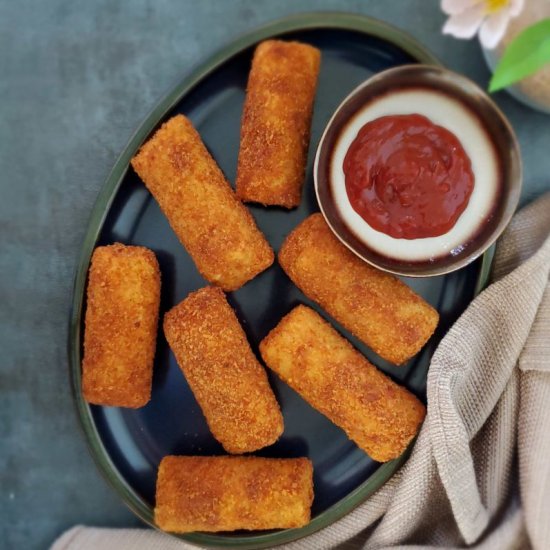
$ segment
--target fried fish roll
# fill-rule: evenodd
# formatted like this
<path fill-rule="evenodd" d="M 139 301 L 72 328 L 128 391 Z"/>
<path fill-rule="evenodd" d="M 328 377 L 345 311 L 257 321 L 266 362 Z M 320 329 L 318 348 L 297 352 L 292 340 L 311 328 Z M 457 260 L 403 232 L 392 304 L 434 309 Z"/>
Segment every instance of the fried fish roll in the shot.
<path fill-rule="evenodd" d="M 199 135 L 187 118 L 182 115 L 177 115 L 164 124 L 132 160 L 132 165 L 160 206 L 174 231 L 193 259 L 199 271 L 209 282 L 227 290 L 235 290 L 271 265 L 274 259 L 273 251 L 256 225 L 254 219 L 243 204 L 238 200 L 217 164 L 208 152 Z"/>
<path fill-rule="evenodd" d="M 265 205 L 278 205 L 289 208 L 299 206 L 306 166 L 312 114 L 320 62 L 320 51 L 314 47 L 296 42 L 269 40 L 262 43 L 256 48 L 249 77 L 241 127 L 241 137 L 236 186 L 238 196 L 245 201 L 261 203 Z"/>
<path fill-rule="evenodd" d="M 150 399 L 160 299 L 161 276 L 157 260 L 152 250 L 137 246 L 127 246 L 118 243 L 113 245 L 97 247 L 92 256 L 87 293 L 87 304 L 85 317 L 84 354 L 82 365 L 82 389 L 84 397 L 88 402 L 102 405 L 135 408 L 145 405 Z"/>
<path fill-rule="evenodd" d="M 260 350 L 265 363 L 284 381 L 296 391 L 312 406 L 345 431 L 349 438 L 376 461 L 385 462 L 401 455 L 416 434 L 425 415 L 425 406 L 411 393 L 394 382 L 375 367 L 315 311 L 301 304 L 285 316 L 260 344 Z"/>
<path fill-rule="evenodd" d="M 226 451 L 234 454 L 250 452 L 274 443 L 283 432 L 283 418 L 278 404 L 268 381 L 266 371 L 256 358 L 249 345 L 244 332 L 233 310 L 228 303 L 222 290 L 214 287 L 206 287 L 191 294 L 166 314 L 164 320 L 164 331 L 168 342 L 203 412 L 213 436 L 221 443 Z"/>
<path fill-rule="evenodd" d="M 349 331 L 375 351 L 381 357 L 395 364 L 401 364 L 413 356 L 419 351 L 434 332 L 439 318 L 438 312 L 396 277 L 376 269 L 363 261 L 346 248 L 334 235 L 320 214 L 314 214 L 294 229 L 283 244 L 279 253 L 279 262 L 292 281 L 310 298 L 316 302 Z"/>
<path fill-rule="evenodd" d="M 273 458 L 218 456 L 214 457 L 192 456 L 167 456 L 160 463 L 157 480 L 156 491 L 155 522 L 163 530 L 178 533 L 198 531 L 216 532 L 220 531 L 281 529 L 305 526 L 310 520 L 310 510 L 313 498 L 312 464 L 307 458 L 277 459 Z"/>

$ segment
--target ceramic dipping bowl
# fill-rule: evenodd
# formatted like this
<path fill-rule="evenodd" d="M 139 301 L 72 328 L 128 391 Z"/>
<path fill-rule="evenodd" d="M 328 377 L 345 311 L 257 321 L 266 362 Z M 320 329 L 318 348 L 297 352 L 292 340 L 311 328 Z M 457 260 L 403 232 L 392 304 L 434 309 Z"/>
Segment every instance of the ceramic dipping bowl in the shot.
<path fill-rule="evenodd" d="M 485 252 L 504 231 L 518 205 L 522 182 L 522 171 L 520 151 L 513 129 L 504 115 L 484 91 L 466 77 L 441 67 L 415 64 L 402 66 L 381 72 L 361 84 L 344 99 L 331 118 L 319 142 L 314 165 L 314 178 L 316 194 L 321 211 L 331 229 L 341 242 L 363 260 L 382 270 L 403 276 L 418 277 L 437 276 L 457 270 L 469 264 Z M 468 205 L 455 224 L 462 229 L 455 231 L 455 226 L 446 234 L 436 237 L 409 240 L 400 238 L 392 238 L 374 229 L 354 211 L 346 193 L 342 148 L 346 149 L 356 135 L 361 124 L 388 114 L 421 114 L 430 118 L 430 108 L 438 117 L 432 122 L 453 131 L 471 158 L 475 181 Z M 461 127 L 468 121 L 477 127 L 477 136 L 470 137 Z M 441 105 L 434 107 L 432 98 L 441 98 Z"/>

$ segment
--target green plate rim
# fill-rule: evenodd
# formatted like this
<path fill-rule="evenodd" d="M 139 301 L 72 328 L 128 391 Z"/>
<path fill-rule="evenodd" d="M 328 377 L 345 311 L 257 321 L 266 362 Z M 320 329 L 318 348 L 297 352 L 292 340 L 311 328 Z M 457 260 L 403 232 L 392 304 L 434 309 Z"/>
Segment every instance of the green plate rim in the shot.
<path fill-rule="evenodd" d="M 74 277 L 73 298 L 70 315 L 68 349 L 72 390 L 78 417 L 92 456 L 100 472 L 129 508 L 144 522 L 155 528 L 153 509 L 133 491 L 117 470 L 104 447 L 93 421 L 90 408 L 81 393 L 81 320 L 88 269 L 91 256 L 106 217 L 134 154 L 167 113 L 187 94 L 207 76 L 243 50 L 262 40 L 275 36 L 308 29 L 340 29 L 358 32 L 383 39 L 396 45 L 422 63 L 442 65 L 437 58 L 408 34 L 386 23 L 366 16 L 349 13 L 327 11 L 294 15 L 273 21 L 237 38 L 214 54 L 184 77 L 150 112 L 130 139 L 101 189 L 92 211 Z M 293 541 L 313 533 L 331 524 L 351 511 L 382 486 L 399 468 L 406 460 L 412 449 L 412 443 L 402 456 L 381 466 L 369 479 L 334 505 L 317 516 L 306 527 L 282 530 L 259 535 L 241 536 L 228 536 L 200 533 L 173 535 L 189 543 L 208 547 L 249 549 L 270 547 Z M 487 283 L 492 261 L 492 250 L 484 254 L 476 286 L 476 295 Z"/>

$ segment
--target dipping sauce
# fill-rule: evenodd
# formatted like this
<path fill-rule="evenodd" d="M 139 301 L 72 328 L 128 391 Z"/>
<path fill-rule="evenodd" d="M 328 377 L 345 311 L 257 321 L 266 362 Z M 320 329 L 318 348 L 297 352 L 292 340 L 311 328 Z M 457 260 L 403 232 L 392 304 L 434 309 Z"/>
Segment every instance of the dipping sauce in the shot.
<path fill-rule="evenodd" d="M 494 211 L 500 187 L 501 173 L 494 144 L 479 116 L 452 95 L 432 88 L 405 87 L 373 98 L 353 113 L 339 131 L 331 151 L 327 176 L 332 199 L 339 218 L 355 236 L 374 252 L 395 261 L 411 263 L 433 261 L 441 257 L 460 255 L 487 224 Z"/>
<path fill-rule="evenodd" d="M 373 228 L 395 238 L 413 239 L 440 236 L 451 229 L 468 204 L 474 185 L 474 178 L 470 160 L 456 136 L 448 130 L 431 122 L 427 117 L 417 114 L 383 116 L 363 125 L 349 148 L 344 160 L 343 168 L 347 193 L 353 209 Z"/>

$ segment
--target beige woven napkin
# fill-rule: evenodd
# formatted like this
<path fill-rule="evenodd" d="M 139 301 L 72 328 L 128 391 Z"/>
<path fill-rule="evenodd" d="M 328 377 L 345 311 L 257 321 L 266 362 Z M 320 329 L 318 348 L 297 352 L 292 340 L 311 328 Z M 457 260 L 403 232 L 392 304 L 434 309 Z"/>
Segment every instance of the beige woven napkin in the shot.
<path fill-rule="evenodd" d="M 550 193 L 518 213 L 498 244 L 492 284 L 474 301 L 445 337 L 434 354 L 428 376 L 428 414 L 410 458 L 403 468 L 382 488 L 362 505 L 333 525 L 309 537 L 288 545 L 288 549 L 306 549 L 461 548 L 469 546 L 480 549 L 550 549 Z M 149 530 L 100 529 L 77 526 L 64 534 L 54 544 L 51 550 L 127 550 L 179 550 L 192 547 L 168 536 Z"/>

